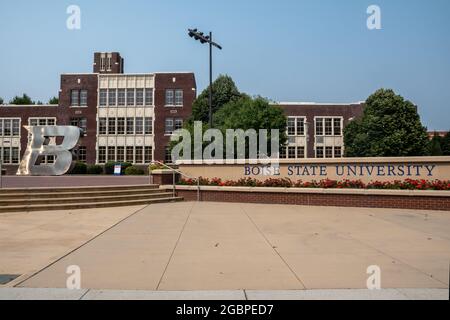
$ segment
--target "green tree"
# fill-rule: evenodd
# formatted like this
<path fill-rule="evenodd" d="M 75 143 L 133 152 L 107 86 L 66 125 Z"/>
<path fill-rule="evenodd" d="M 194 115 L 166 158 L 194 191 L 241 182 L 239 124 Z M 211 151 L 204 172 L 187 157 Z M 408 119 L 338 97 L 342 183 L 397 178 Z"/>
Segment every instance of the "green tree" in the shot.
<path fill-rule="evenodd" d="M 3 104 L 4 102 L 3 98 L 0 97 L 0 104 Z"/>
<path fill-rule="evenodd" d="M 362 119 L 355 120 L 346 127 L 344 131 L 344 141 L 346 148 L 346 156 L 351 157 L 373 157 L 422 156 L 427 154 L 429 141 L 427 135 L 426 128 L 422 125 L 415 105 L 396 94 L 393 90 L 387 89 L 380 89 L 367 99 Z"/>
<path fill-rule="evenodd" d="M 10 101 L 10 104 L 17 105 L 28 105 L 35 104 L 27 94 L 23 94 L 22 97 L 16 96 Z"/>
<path fill-rule="evenodd" d="M 49 101 L 48 103 L 51 104 L 59 104 L 59 99 L 56 97 L 52 97 Z"/>
<path fill-rule="evenodd" d="M 230 76 L 224 75 L 220 75 L 212 84 L 212 110 L 213 114 L 217 111 L 224 105 L 229 102 L 239 99 L 241 95 L 234 82 Z M 209 85 L 196 99 L 193 104 L 192 109 L 192 113 L 191 122 L 196 121 L 209 122 Z"/>
<path fill-rule="evenodd" d="M 222 133 L 224 140 L 224 157 L 226 154 L 226 129 L 241 129 L 245 131 L 249 129 L 254 129 L 258 133 L 258 129 L 268 129 L 268 138 L 267 150 L 270 155 L 271 150 L 270 138 L 271 140 L 270 129 L 279 129 L 280 146 L 282 146 L 287 142 L 286 129 L 286 118 L 282 109 L 276 106 L 270 105 L 269 101 L 260 97 L 254 98 L 244 95 L 237 100 L 230 101 L 214 114 L 214 128 L 219 129 Z M 193 123 L 188 123 L 183 127 L 190 132 L 191 140 L 191 157 L 193 160 L 194 150 L 194 127 Z M 209 127 L 208 123 L 202 122 L 202 132 L 204 133 Z M 170 145 L 172 149 L 179 142 L 172 141 Z M 211 142 L 203 142 L 203 151 Z M 247 157 L 249 148 L 248 143 L 246 143 L 246 153 Z"/>
<path fill-rule="evenodd" d="M 434 156 L 442 156 L 443 154 L 442 147 L 441 149 L 443 138 L 441 137 L 437 134 L 435 134 L 431 140 L 430 139 L 428 147 L 429 151 L 429 155 Z"/>
<path fill-rule="evenodd" d="M 441 148 L 443 155 L 450 156 L 450 132 L 449 132 L 442 138 L 441 143 Z"/>
<path fill-rule="evenodd" d="M 225 137 L 226 129 L 241 129 L 245 131 L 249 129 L 253 129 L 257 132 L 261 129 L 268 129 L 268 144 L 267 149 L 270 154 L 270 141 L 271 137 L 270 132 L 271 129 L 278 129 L 280 139 L 279 141 L 280 147 L 287 143 L 286 128 L 287 120 L 283 110 L 279 107 L 270 104 L 267 99 L 260 97 L 252 98 L 245 95 L 237 100 L 229 102 L 214 114 L 214 127 L 220 129 L 223 133 Z"/>

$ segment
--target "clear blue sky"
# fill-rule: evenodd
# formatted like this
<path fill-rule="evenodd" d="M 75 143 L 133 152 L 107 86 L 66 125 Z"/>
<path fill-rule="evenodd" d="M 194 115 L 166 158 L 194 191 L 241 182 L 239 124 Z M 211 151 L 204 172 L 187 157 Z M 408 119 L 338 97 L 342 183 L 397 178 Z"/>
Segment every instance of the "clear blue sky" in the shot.
<path fill-rule="evenodd" d="M 6 100 L 25 91 L 36 100 L 46 101 L 59 92 L 59 73 L 91 72 L 93 51 L 119 51 L 125 59 L 125 72 L 195 71 L 199 90 L 204 89 L 208 80 L 207 47 L 189 38 L 186 33 L 187 27 L 195 27 L 205 31 L 213 30 L 215 37 L 224 47 L 224 51 L 215 53 L 215 74 L 226 73 L 233 77 L 241 91 L 264 96 L 279 101 L 349 102 L 363 100 L 381 86 L 391 88 L 418 105 L 424 124 L 430 129 L 450 129 L 450 4 L 449 0 L 285 0 L 275 1 L 253 0 L 194 1 L 176 0 L 129 1 L 83 0 L 66 0 L 14 1 L 0 0 L 0 96 Z M 66 29 L 66 8 L 72 4 L 80 5 L 82 15 L 82 28 L 78 32 Z M 382 30 L 369 31 L 366 26 L 367 7 L 372 4 L 380 5 L 382 12 Z"/>

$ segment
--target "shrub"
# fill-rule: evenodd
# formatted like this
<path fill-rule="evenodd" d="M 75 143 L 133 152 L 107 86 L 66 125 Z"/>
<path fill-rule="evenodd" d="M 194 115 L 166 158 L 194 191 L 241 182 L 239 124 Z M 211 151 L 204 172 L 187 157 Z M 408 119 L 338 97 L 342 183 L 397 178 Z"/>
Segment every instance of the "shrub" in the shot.
<path fill-rule="evenodd" d="M 128 166 L 125 171 L 125 175 L 144 175 L 145 173 L 143 169 L 133 166 Z"/>
<path fill-rule="evenodd" d="M 344 189 L 373 189 L 406 190 L 450 190 L 450 181 L 436 180 L 432 181 L 426 180 L 417 180 L 407 179 L 403 181 L 395 181 L 387 182 L 373 181 L 366 184 L 359 180 L 347 180 L 337 181 L 328 179 L 317 181 L 314 180 L 309 182 L 301 180 L 294 182 L 287 178 L 272 178 L 262 181 L 252 178 L 242 178 L 236 181 L 229 180 L 223 181 L 219 178 L 214 178 L 210 179 L 200 177 L 200 185 L 209 186 L 227 186 L 250 187 L 258 187 L 303 188 Z M 178 184 L 183 185 L 197 185 L 197 179 L 181 179 Z"/>
<path fill-rule="evenodd" d="M 85 163 L 77 161 L 75 164 L 75 165 L 70 172 L 70 174 L 78 175 L 81 174 L 86 174 L 87 172 L 87 167 Z"/>
<path fill-rule="evenodd" d="M 98 175 L 103 173 L 103 167 L 99 165 L 88 165 L 87 168 L 87 174 L 94 175 Z"/>
<path fill-rule="evenodd" d="M 110 175 L 114 174 L 114 166 L 119 164 L 123 167 L 121 169 L 121 174 L 124 174 L 126 170 L 128 167 L 132 166 L 132 164 L 128 162 L 107 162 L 104 167 L 104 170 L 105 174 Z"/>

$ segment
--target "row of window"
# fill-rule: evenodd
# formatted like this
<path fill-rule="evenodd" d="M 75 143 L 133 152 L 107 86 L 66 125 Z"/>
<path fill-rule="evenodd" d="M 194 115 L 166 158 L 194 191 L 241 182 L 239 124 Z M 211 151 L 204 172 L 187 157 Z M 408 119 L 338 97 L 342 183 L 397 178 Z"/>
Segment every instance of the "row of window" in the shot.
<path fill-rule="evenodd" d="M 135 164 L 148 164 L 152 162 L 153 158 L 153 150 L 151 146 L 144 146 L 146 147 L 138 146 L 107 146 L 98 146 L 98 163 L 102 164 L 108 162 L 112 161 L 117 162 L 129 162 Z"/>
<path fill-rule="evenodd" d="M 2 157 L 3 164 L 18 164 L 19 162 L 19 148 L 17 147 L 0 147 L 0 153 Z"/>
<path fill-rule="evenodd" d="M 304 158 L 306 157 L 305 152 L 305 147 L 303 146 L 290 146 L 286 147 L 282 147 L 280 150 L 280 159 L 291 159 Z"/>
<path fill-rule="evenodd" d="M 342 118 L 316 118 L 315 121 L 315 130 L 316 136 L 333 136 L 331 135 L 337 136 L 341 136 L 342 134 L 342 128 L 341 121 L 342 123 Z"/>
<path fill-rule="evenodd" d="M 70 105 L 74 107 L 78 106 L 82 107 L 86 107 L 87 105 L 87 101 L 88 91 L 86 90 L 71 90 L 71 100 Z"/>
<path fill-rule="evenodd" d="M 165 105 L 168 106 L 183 106 L 183 90 L 179 89 L 167 89 L 165 92 Z"/>
<path fill-rule="evenodd" d="M 327 117 L 325 118 L 315 118 L 315 136 L 342 136 L 342 118 L 336 117 Z M 288 117 L 287 124 L 287 132 L 288 136 L 305 136 L 305 117 Z"/>
<path fill-rule="evenodd" d="M 316 158 L 340 158 L 343 156 L 342 151 L 342 147 L 340 146 L 316 146 Z"/>
<path fill-rule="evenodd" d="M 146 134 L 153 134 L 153 117 L 144 117 L 128 118 L 120 117 L 118 118 L 99 118 L 99 126 L 98 131 L 99 135 L 107 135 L 105 134 L 114 135 L 123 135 L 125 134 L 130 135 L 137 134 L 135 135 Z"/>
<path fill-rule="evenodd" d="M 153 106 L 153 89 L 149 88 L 144 89 L 100 89 L 99 94 L 99 106 L 108 106 L 112 107 L 119 106 Z"/>
<path fill-rule="evenodd" d="M 14 119 L 8 118 L 3 118 L 5 119 L 0 119 L 0 136 L 20 136 L 20 119 L 18 118 L 12 118 Z"/>
<path fill-rule="evenodd" d="M 183 119 L 181 118 L 166 118 L 165 121 L 165 134 L 170 135 L 175 131 L 183 128 Z"/>
<path fill-rule="evenodd" d="M 29 118 L 28 121 L 30 126 L 54 126 L 56 123 L 56 118 Z"/>

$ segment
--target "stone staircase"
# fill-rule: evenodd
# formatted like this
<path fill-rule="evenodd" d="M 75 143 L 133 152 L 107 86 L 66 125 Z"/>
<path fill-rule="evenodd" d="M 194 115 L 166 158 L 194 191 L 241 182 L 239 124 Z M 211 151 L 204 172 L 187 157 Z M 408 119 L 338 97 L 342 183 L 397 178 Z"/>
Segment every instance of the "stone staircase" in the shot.
<path fill-rule="evenodd" d="M 0 213 L 5 212 L 13 212 L 51 210 L 79 209 L 88 208 L 113 207 L 139 205 L 166 202 L 183 201 L 182 197 L 173 197 L 173 193 L 168 191 L 159 189 L 159 185 L 135 185 L 133 186 L 104 186 L 86 187 L 40 188 L 0 189 Z"/>

